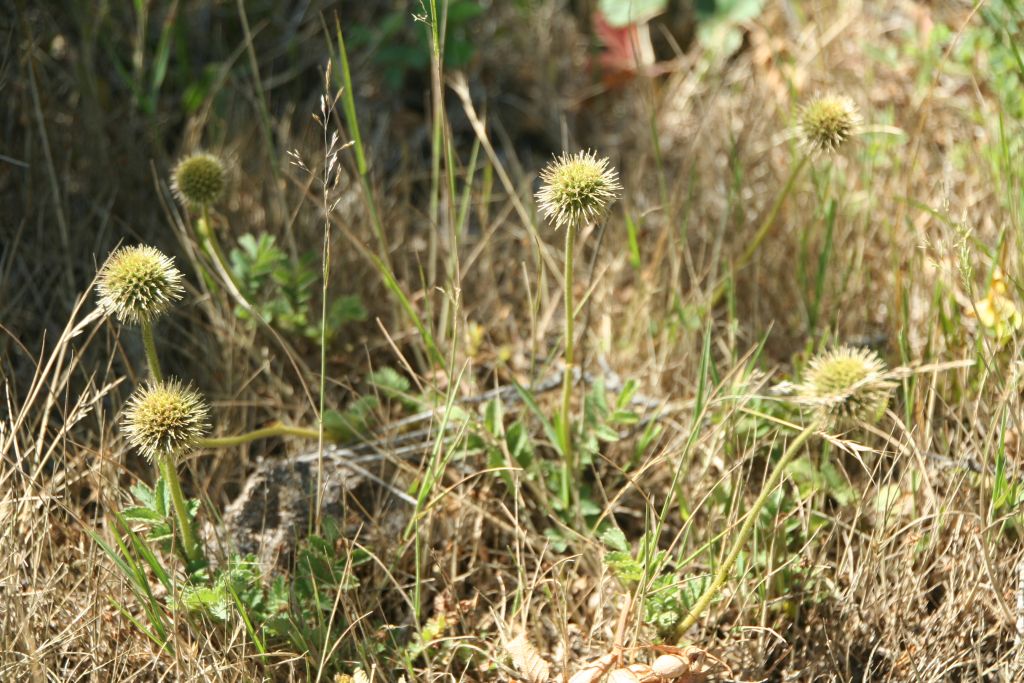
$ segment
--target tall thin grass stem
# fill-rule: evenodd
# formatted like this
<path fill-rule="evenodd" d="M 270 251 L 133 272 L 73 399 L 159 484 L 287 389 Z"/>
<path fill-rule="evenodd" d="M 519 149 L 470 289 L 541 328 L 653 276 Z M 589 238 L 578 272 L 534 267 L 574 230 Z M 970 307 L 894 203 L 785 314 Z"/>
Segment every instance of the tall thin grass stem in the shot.
<path fill-rule="evenodd" d="M 328 137 L 328 118 L 325 111 L 323 123 L 323 140 L 325 157 L 322 180 L 324 224 L 322 252 L 322 287 L 320 345 L 320 369 L 317 424 L 317 469 L 315 507 L 314 514 L 310 517 L 314 522 L 314 532 L 319 534 L 321 510 L 323 501 L 323 480 L 324 416 L 326 387 L 327 355 L 328 294 L 330 270 L 330 204 L 329 200 L 330 184 L 330 175 L 333 169 L 330 157 L 332 144 Z M 325 102 L 328 98 L 327 89 L 331 86 L 328 80 L 325 84 Z"/>

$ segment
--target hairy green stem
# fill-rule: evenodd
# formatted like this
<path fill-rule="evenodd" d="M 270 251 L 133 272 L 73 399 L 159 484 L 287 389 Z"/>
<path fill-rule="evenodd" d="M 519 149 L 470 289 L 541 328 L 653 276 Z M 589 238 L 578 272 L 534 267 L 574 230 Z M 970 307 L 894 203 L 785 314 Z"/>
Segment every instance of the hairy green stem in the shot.
<path fill-rule="evenodd" d="M 723 588 L 742 550 L 753 530 L 760 511 L 779 482 L 786 468 L 800 451 L 803 445 L 818 428 L 817 422 L 813 422 L 790 442 L 768 479 L 764 484 L 760 494 L 750 509 L 727 556 L 719 567 L 711 584 L 694 604 L 686 618 L 680 624 L 676 632 L 682 634 L 696 622 Z"/>
<path fill-rule="evenodd" d="M 219 448 L 236 446 L 259 439 L 281 436 L 290 436 L 314 440 L 318 440 L 320 436 L 320 429 L 315 429 L 291 426 L 279 423 L 264 428 L 258 429 L 234 436 L 218 437 L 209 437 L 200 439 L 197 445 L 204 448 Z"/>
<path fill-rule="evenodd" d="M 203 204 L 201 217 L 197 221 L 197 232 L 202 244 L 210 257 L 217 261 L 223 273 L 224 277 L 228 279 L 238 294 L 242 293 L 238 282 L 220 245 L 214 229 L 210 221 L 208 206 Z"/>
<path fill-rule="evenodd" d="M 572 502 L 572 493 L 571 481 L 576 472 L 576 465 L 572 439 L 571 406 L 574 360 L 574 308 L 573 286 L 575 233 L 578 226 L 570 225 L 565 227 L 566 234 L 565 247 L 564 291 L 565 327 L 564 369 L 560 418 L 560 436 L 563 458 L 563 465 L 561 487 L 561 495 L 564 509 L 568 510 Z"/>
<path fill-rule="evenodd" d="M 143 321 L 141 324 L 141 335 L 150 372 L 152 379 L 156 382 L 162 382 L 163 376 L 156 348 L 152 325 L 152 321 Z"/>
<path fill-rule="evenodd" d="M 187 561 L 194 562 L 202 558 L 202 553 L 188 514 L 187 505 L 174 464 L 172 456 L 165 454 L 157 455 L 159 468 L 170 494 L 182 541 L 182 551 Z"/>
<path fill-rule="evenodd" d="M 786 198 L 790 195 L 801 172 L 808 161 L 809 157 L 805 154 L 792 169 L 781 192 L 777 195 L 774 202 L 741 256 L 733 265 L 734 272 L 740 270 L 749 264 L 760 245 L 769 233 Z M 710 304 L 713 308 L 720 300 L 726 290 L 725 284 L 721 283 L 714 290 Z"/>

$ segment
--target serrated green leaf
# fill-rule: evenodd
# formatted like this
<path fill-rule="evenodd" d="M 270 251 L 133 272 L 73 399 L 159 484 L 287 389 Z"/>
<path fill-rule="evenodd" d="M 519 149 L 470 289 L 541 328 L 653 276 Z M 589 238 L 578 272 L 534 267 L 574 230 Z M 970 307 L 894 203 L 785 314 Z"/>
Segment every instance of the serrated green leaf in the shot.
<path fill-rule="evenodd" d="M 330 440 L 339 443 L 349 442 L 368 433 L 374 420 L 374 411 L 380 406 L 376 396 L 366 395 L 355 400 L 342 412 L 333 409 L 325 411 L 323 417 L 324 429 Z"/>
<path fill-rule="evenodd" d="M 642 566 L 629 552 L 621 551 L 606 552 L 604 558 L 604 563 L 623 584 L 627 586 L 637 583 L 643 579 L 644 572 Z"/>
<path fill-rule="evenodd" d="M 636 380 L 630 379 L 625 383 L 616 400 L 616 404 L 615 405 L 616 411 L 621 411 L 628 410 L 632 400 L 635 395 L 638 388 L 638 384 Z"/>
<path fill-rule="evenodd" d="M 614 443 L 620 440 L 621 438 L 618 432 L 608 424 L 599 424 L 595 427 L 594 432 L 595 436 L 601 441 L 608 443 Z"/>
<path fill-rule="evenodd" d="M 555 552 L 560 553 L 564 552 L 568 547 L 568 542 L 561 530 L 554 527 L 549 527 L 544 530 L 544 536 L 548 539 L 550 546 Z"/>
<path fill-rule="evenodd" d="M 331 303 L 328 312 L 328 330 L 335 330 L 348 323 L 365 321 L 368 317 L 368 313 L 359 295 L 346 295 L 337 298 Z"/>
<path fill-rule="evenodd" d="M 371 373 L 368 379 L 370 384 L 386 395 L 399 398 L 407 394 L 411 388 L 411 382 L 403 375 L 391 367 L 383 367 Z"/>
<path fill-rule="evenodd" d="M 155 500 L 153 492 L 147 485 L 141 482 L 139 482 L 130 487 L 130 490 L 137 501 L 146 507 L 155 510 Z"/>
<path fill-rule="evenodd" d="M 171 508 L 170 494 L 163 479 L 159 478 L 155 484 L 154 489 L 154 510 L 162 517 L 167 517 L 168 512 Z"/>
<path fill-rule="evenodd" d="M 629 552 L 630 548 L 624 533 L 621 529 L 615 526 L 609 526 L 600 536 L 600 540 L 609 548 L 616 551 L 625 552 Z"/>
<path fill-rule="evenodd" d="M 152 509 L 147 507 L 133 507 L 122 511 L 121 515 L 124 519 L 132 521 L 157 522 L 163 521 L 165 518 Z"/>
<path fill-rule="evenodd" d="M 503 417 L 502 404 L 499 398 L 494 398 L 485 404 L 483 424 L 488 433 L 496 437 L 500 437 L 503 432 Z"/>
<path fill-rule="evenodd" d="M 529 471 L 532 467 L 534 460 L 534 451 L 532 439 L 528 429 L 523 423 L 518 420 L 510 425 L 506 433 L 506 444 L 509 452 L 515 460 L 517 464 L 525 470 Z"/>

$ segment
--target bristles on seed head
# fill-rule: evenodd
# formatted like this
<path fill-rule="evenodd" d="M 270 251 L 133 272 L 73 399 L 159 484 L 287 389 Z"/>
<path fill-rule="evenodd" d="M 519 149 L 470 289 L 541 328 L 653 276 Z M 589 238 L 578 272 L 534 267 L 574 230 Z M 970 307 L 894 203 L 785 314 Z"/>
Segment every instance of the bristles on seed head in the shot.
<path fill-rule="evenodd" d="M 860 124 L 860 117 L 855 103 L 847 96 L 830 94 L 816 97 L 802 108 L 799 123 L 803 146 L 809 154 L 833 154 L 855 134 Z"/>
<path fill-rule="evenodd" d="M 224 166 L 221 160 L 212 154 L 200 152 L 185 157 L 178 162 L 172 174 L 172 190 L 180 202 L 191 207 L 202 207 L 214 204 L 222 195 L 226 185 L 226 175 Z"/>
<path fill-rule="evenodd" d="M 601 217 L 618 196 L 622 189 L 618 181 L 618 172 L 612 168 L 607 158 L 598 158 L 593 151 L 582 151 L 575 154 L 564 154 L 556 158 L 540 172 L 541 188 L 536 194 L 537 203 L 549 222 L 557 228 L 565 226 L 577 227 L 584 222 L 593 221 Z"/>
<path fill-rule="evenodd" d="M 877 423 L 884 413 L 895 384 L 887 378 L 885 364 L 874 351 L 846 346 L 841 346 L 818 356 L 810 361 L 797 395 L 801 401 L 815 406 L 829 428 L 840 429 L 855 426 L 858 422 Z"/>
<path fill-rule="evenodd" d="M 98 274 L 97 285 L 100 306 L 109 314 L 113 314 L 124 323 L 137 324 L 151 321 L 166 312 L 183 295 L 182 274 L 174 267 L 172 259 L 153 247 L 145 245 L 121 247 L 110 255 Z"/>
<path fill-rule="evenodd" d="M 165 456 L 176 457 L 194 447 L 208 430 L 209 409 L 201 394 L 177 380 L 173 379 L 149 384 L 136 390 L 128 401 L 124 415 L 123 426 L 128 442 L 151 461 L 157 457 Z"/>

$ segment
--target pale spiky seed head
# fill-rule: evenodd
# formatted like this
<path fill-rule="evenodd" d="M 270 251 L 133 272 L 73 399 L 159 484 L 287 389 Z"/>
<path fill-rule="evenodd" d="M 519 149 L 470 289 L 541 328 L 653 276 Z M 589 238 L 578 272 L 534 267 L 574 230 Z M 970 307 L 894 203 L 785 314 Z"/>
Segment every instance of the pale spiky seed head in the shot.
<path fill-rule="evenodd" d="M 843 95 L 827 94 L 814 99 L 803 107 L 800 114 L 800 129 L 804 148 L 811 154 L 830 154 L 835 152 L 849 139 L 854 135 L 860 124 L 860 117 L 856 106 L 852 99 Z"/>
<path fill-rule="evenodd" d="M 149 322 L 166 312 L 174 302 L 180 299 L 183 293 L 182 274 L 174 267 L 172 259 L 155 248 L 145 245 L 121 247 L 110 255 L 98 274 L 97 285 L 100 306 L 109 314 L 113 314 L 124 323 L 135 324 Z"/>
<path fill-rule="evenodd" d="M 212 205 L 221 197 L 226 185 L 226 175 L 224 166 L 221 160 L 212 154 L 200 152 L 195 153 L 180 160 L 172 173 L 172 189 L 179 201 L 192 207 L 202 207 Z"/>
<path fill-rule="evenodd" d="M 136 390 L 130 398 L 124 416 L 123 427 L 129 443 L 140 450 L 145 457 L 151 461 L 157 457 L 165 456 L 176 457 L 194 447 L 209 429 L 208 421 L 209 409 L 201 394 L 175 379 L 166 381 L 154 382 Z"/>
<path fill-rule="evenodd" d="M 614 202 L 622 188 L 618 181 L 618 174 L 607 158 L 598 158 L 592 150 L 573 154 L 564 154 L 556 158 L 540 172 L 541 188 L 536 194 L 537 203 L 549 221 L 557 228 L 564 226 L 578 226 L 585 221 L 593 221 L 602 216 L 610 204 Z"/>
<path fill-rule="evenodd" d="M 874 351 L 846 346 L 841 346 L 811 359 L 797 394 L 802 401 L 815 406 L 828 427 L 838 429 L 851 427 L 860 422 L 874 423 L 882 418 L 895 384 L 886 377 L 886 365 Z"/>

